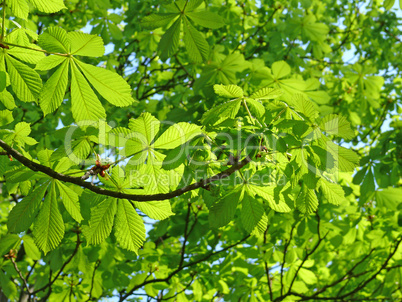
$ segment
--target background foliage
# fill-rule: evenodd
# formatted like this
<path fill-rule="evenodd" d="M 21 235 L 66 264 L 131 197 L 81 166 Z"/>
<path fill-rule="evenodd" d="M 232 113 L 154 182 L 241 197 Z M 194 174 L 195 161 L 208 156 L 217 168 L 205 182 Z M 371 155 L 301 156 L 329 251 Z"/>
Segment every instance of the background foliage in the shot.
<path fill-rule="evenodd" d="M 216 301 L 375 300 L 396 301 L 402 299 L 402 207 L 401 60 L 400 21 L 392 0 L 366 2 L 313 0 L 249 1 L 60 0 L 3 0 L 0 48 L 0 255 L 0 300 L 86 301 L 112 297 L 117 301 Z"/>

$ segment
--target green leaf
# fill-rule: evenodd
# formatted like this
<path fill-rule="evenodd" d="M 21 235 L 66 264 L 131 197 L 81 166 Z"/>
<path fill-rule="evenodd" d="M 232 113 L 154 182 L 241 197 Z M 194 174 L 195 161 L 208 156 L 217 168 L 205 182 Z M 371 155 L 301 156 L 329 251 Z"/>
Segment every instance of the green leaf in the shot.
<path fill-rule="evenodd" d="M 271 88 L 262 88 L 253 93 L 250 97 L 256 99 L 272 99 L 277 98 L 283 94 L 283 92 L 281 89 Z"/>
<path fill-rule="evenodd" d="M 125 80 L 120 76 L 116 73 L 103 68 L 93 66 L 74 59 L 74 63 L 75 61 L 82 71 L 84 75 L 95 89 L 97 90 L 99 94 L 112 104 L 119 107 L 124 107 L 131 104 L 135 101 L 131 96 L 131 88 Z"/>
<path fill-rule="evenodd" d="M 390 10 L 393 6 L 395 2 L 395 0 L 384 0 L 384 1 L 383 5 L 386 10 Z"/>
<path fill-rule="evenodd" d="M 76 122 L 83 121 L 97 121 L 101 119 L 105 119 L 106 115 L 104 108 L 99 100 L 89 85 L 84 77 L 78 69 L 75 64 L 71 64 L 71 102 L 72 106 L 71 110 L 74 118 Z"/>
<path fill-rule="evenodd" d="M 59 65 L 65 61 L 66 61 L 66 58 L 62 56 L 52 55 L 48 56 L 47 56 L 41 60 L 37 63 L 35 69 L 38 70 L 49 70 L 54 68 Z"/>
<path fill-rule="evenodd" d="M 143 28 L 150 29 L 154 29 L 168 25 L 168 24 L 176 18 L 179 14 L 177 13 L 156 13 L 158 14 L 153 14 L 146 16 L 141 20 L 141 24 Z"/>
<path fill-rule="evenodd" d="M 43 52 L 37 51 L 31 49 L 27 49 L 18 47 L 10 47 L 9 51 L 7 53 L 20 60 L 26 62 L 30 64 L 36 64 L 46 56 Z M 41 48 L 35 44 L 30 43 L 26 46 L 33 48 L 34 49 L 41 50 Z"/>
<path fill-rule="evenodd" d="M 179 44 L 180 32 L 181 22 L 182 18 L 180 16 L 165 33 L 162 37 L 159 43 L 158 47 L 161 59 L 165 60 L 170 57 L 177 51 Z"/>
<path fill-rule="evenodd" d="M 6 125 L 10 123 L 14 120 L 12 113 L 12 111 L 6 110 L 0 110 L 0 126 Z"/>
<path fill-rule="evenodd" d="M 327 151 L 328 150 L 332 154 L 336 161 L 336 163 L 340 171 L 347 172 L 353 172 L 355 169 L 359 164 L 359 157 L 357 153 L 352 150 L 339 146 L 334 143 L 330 141 L 326 141 L 325 146 Z"/>
<path fill-rule="evenodd" d="M 251 196 L 245 192 L 242 201 L 241 218 L 243 226 L 246 230 L 247 232 L 251 233 L 252 231 L 257 225 L 261 219 L 264 213 L 264 209 L 262 205 L 252 196 Z"/>
<path fill-rule="evenodd" d="M 318 112 L 314 109 L 314 106 L 312 102 L 304 97 L 302 94 L 295 94 L 291 103 L 299 113 L 301 113 L 306 117 L 314 121 L 317 116 L 318 116 Z"/>
<path fill-rule="evenodd" d="M 14 16 L 22 19 L 27 20 L 29 11 L 29 7 L 27 2 L 23 0 L 8 0 L 7 3 L 11 8 L 11 12 L 12 12 Z"/>
<path fill-rule="evenodd" d="M 317 284 L 317 276 L 311 271 L 307 269 L 302 267 L 299 272 L 299 277 L 307 284 L 312 285 Z"/>
<path fill-rule="evenodd" d="M 64 5 L 63 0 L 29 0 L 37 9 L 43 12 L 48 13 L 52 13 L 60 11 L 62 9 L 66 8 Z"/>
<path fill-rule="evenodd" d="M 211 109 L 205 113 L 204 114 L 201 120 L 201 124 L 202 123 L 205 125 L 215 125 L 220 123 L 224 121 L 229 118 L 234 119 L 239 111 L 242 100 L 238 99 L 236 100 L 227 102 L 216 107 Z"/>
<path fill-rule="evenodd" d="M 274 187 L 263 187 L 252 185 L 248 184 L 250 185 L 247 185 L 248 188 L 250 193 L 257 195 L 261 197 L 267 202 L 271 209 L 275 210 L 274 211 L 283 213 L 290 212 L 291 210 L 288 205 L 284 202 L 280 200 L 277 203 L 274 198 Z"/>
<path fill-rule="evenodd" d="M 379 207 L 393 211 L 396 211 L 401 203 L 402 189 L 401 187 L 397 188 L 389 187 L 388 188 L 381 190 L 377 190 L 376 193 L 376 200 L 378 204 Z"/>
<path fill-rule="evenodd" d="M 56 191 L 55 186 L 53 181 L 51 188 L 48 193 L 44 201 L 43 205 L 39 214 L 35 221 L 33 233 L 35 241 L 39 248 L 43 251 L 45 255 L 50 251 L 56 248 L 59 244 L 64 236 L 64 228 L 65 230 L 63 219 L 58 207 Z"/>
<path fill-rule="evenodd" d="M 60 27 L 48 27 L 46 31 L 39 36 L 38 43 L 42 48 L 50 52 L 61 53 L 67 54 L 70 50 L 70 43 L 68 39 L 66 31 Z"/>
<path fill-rule="evenodd" d="M 220 85 L 216 84 L 215 86 L 214 84 L 214 90 L 216 94 L 222 96 L 222 97 L 233 98 L 240 98 L 244 96 L 243 91 L 239 86 L 235 85 Z"/>
<path fill-rule="evenodd" d="M 36 102 L 39 96 L 40 92 L 42 88 L 42 82 L 40 76 L 32 69 L 26 65 L 16 60 L 10 56 L 6 55 L 7 68 L 10 78 L 11 84 L 15 93 L 20 100 L 26 102 Z"/>
<path fill-rule="evenodd" d="M 215 29 L 219 28 L 225 25 L 224 19 L 220 16 L 219 15 L 212 12 L 206 11 L 198 11 L 196 12 L 190 12 L 186 13 L 186 17 L 187 16 L 198 25 L 208 28 Z"/>
<path fill-rule="evenodd" d="M 44 115 L 46 115 L 56 110 L 60 106 L 63 101 L 68 82 L 68 61 L 64 61 L 62 64 L 53 74 L 46 82 L 41 92 L 40 96 L 39 103 Z"/>
<path fill-rule="evenodd" d="M 134 202 L 135 207 L 152 219 L 159 220 L 163 220 L 175 214 L 171 211 L 171 206 L 169 201 L 165 200 L 164 201 L 160 201 L 140 202 Z"/>
<path fill-rule="evenodd" d="M 11 110 L 15 108 L 16 107 L 13 96 L 6 90 L 0 92 L 0 102 L 2 102 L 6 109 Z"/>
<path fill-rule="evenodd" d="M 30 194 L 26 196 L 11 210 L 7 224 L 9 232 L 16 233 L 26 231 L 30 227 L 33 222 L 40 207 L 42 199 L 44 195 L 48 185 L 42 185 L 33 190 Z"/>
<path fill-rule="evenodd" d="M 291 70 L 290 66 L 284 61 L 277 61 L 279 62 L 274 62 L 271 69 L 275 79 L 280 79 L 290 74 Z"/>
<path fill-rule="evenodd" d="M 304 185 L 301 192 L 298 197 L 296 202 L 297 206 L 297 207 L 300 211 L 301 212 L 307 215 L 313 214 L 317 209 L 318 207 L 318 200 L 316 195 L 313 189 L 306 188 L 308 187 Z"/>
<path fill-rule="evenodd" d="M 344 191 L 341 186 L 335 183 L 328 182 L 328 181 L 322 178 L 319 181 L 320 188 L 323 194 L 330 204 L 338 205 L 345 199 L 344 195 Z"/>
<path fill-rule="evenodd" d="M 191 60 L 197 63 L 200 63 L 208 59 L 209 51 L 209 45 L 202 34 L 193 27 L 191 23 L 186 19 L 188 18 L 183 18 L 184 21 L 183 26 L 183 30 L 184 34 L 183 39 L 189 56 Z"/>
<path fill-rule="evenodd" d="M 79 223 L 83 220 L 83 218 L 81 214 L 78 194 L 74 191 L 59 181 L 57 180 L 54 182 L 56 182 L 57 188 L 63 203 L 67 211 L 71 216 L 71 217 Z"/>
<path fill-rule="evenodd" d="M 20 244 L 21 240 L 19 236 L 15 234 L 6 234 L 0 238 L 0 257 L 1 257 L 10 252 L 10 250 L 18 248 Z"/>
<path fill-rule="evenodd" d="M 87 240 L 88 244 L 100 244 L 110 235 L 113 225 L 114 216 L 116 212 L 117 208 L 116 204 L 117 200 L 114 198 L 107 198 L 101 202 L 91 209 L 91 217 L 89 221 L 89 225 L 83 227 L 83 233 Z"/>
<path fill-rule="evenodd" d="M 80 32 L 69 32 L 67 35 L 67 39 L 69 40 L 71 47 L 71 54 L 76 55 L 94 57 L 100 57 L 104 55 L 105 49 L 102 38 L 101 37 Z"/>
<path fill-rule="evenodd" d="M 247 98 L 246 101 L 248 107 L 252 115 L 258 118 L 262 118 L 265 113 L 265 109 L 263 105 L 258 101 L 250 98 Z"/>
<path fill-rule="evenodd" d="M 20 239 L 22 239 L 24 247 L 25 252 L 28 257 L 34 260 L 40 260 L 41 258 L 41 253 L 31 236 L 27 235 L 25 235 Z"/>
<path fill-rule="evenodd" d="M 144 224 L 141 218 L 135 210 L 128 200 L 122 199 L 118 201 L 118 205 L 115 224 L 115 234 L 117 241 L 120 245 L 122 247 L 128 250 L 133 251 L 138 254 L 138 249 L 142 246 L 145 239 L 145 229 Z"/>
<path fill-rule="evenodd" d="M 239 187 L 236 189 L 234 189 L 226 195 L 221 198 L 212 205 L 210 209 L 209 216 L 209 220 L 211 227 L 218 228 L 226 225 L 233 220 L 237 206 L 238 202 L 242 200 L 243 196 L 243 191 Z"/>
<path fill-rule="evenodd" d="M 183 122 L 179 123 L 173 125 L 166 130 L 156 141 L 153 146 L 154 148 L 159 149 L 173 149 L 179 146 L 184 144 L 196 136 L 202 133 L 201 128 L 197 125 Z"/>
<path fill-rule="evenodd" d="M 182 1 L 178 2 L 179 4 L 180 9 L 183 9 L 186 4 L 185 13 L 186 11 L 186 15 L 187 14 L 200 6 L 204 1 L 202 0 L 194 0 L 190 1 L 185 1 L 187 2 Z M 184 4 L 182 4 L 180 8 L 180 5 L 182 3 Z"/>
<path fill-rule="evenodd" d="M 310 14 L 311 15 L 306 15 L 301 26 L 303 31 L 311 40 L 316 41 L 324 41 L 329 31 L 329 29 L 327 25 L 322 23 L 317 23 L 315 22 L 316 20 L 315 16 Z"/>
<path fill-rule="evenodd" d="M 159 131 L 160 125 L 159 120 L 147 112 L 148 113 L 143 113 L 136 119 L 130 119 L 128 126 L 133 132 L 134 137 L 138 138 L 142 141 L 145 141 L 149 147 L 152 143 L 154 138 Z"/>
<path fill-rule="evenodd" d="M 346 119 L 345 117 L 336 115 L 335 114 L 331 114 L 326 116 L 321 120 L 320 126 L 323 130 L 329 134 L 335 135 L 339 137 L 341 137 L 345 139 L 353 139 L 355 136 L 354 131 L 350 128 L 350 124 Z"/>
<path fill-rule="evenodd" d="M 146 176 L 142 179 L 146 182 L 143 185 L 146 194 L 157 193 L 166 193 L 169 191 L 169 187 L 171 179 L 169 176 L 169 172 L 162 169 L 162 163 L 165 156 L 157 151 L 153 150 L 152 153 L 148 152 L 147 162 L 146 165 L 142 165 L 140 169 L 140 174 Z"/>

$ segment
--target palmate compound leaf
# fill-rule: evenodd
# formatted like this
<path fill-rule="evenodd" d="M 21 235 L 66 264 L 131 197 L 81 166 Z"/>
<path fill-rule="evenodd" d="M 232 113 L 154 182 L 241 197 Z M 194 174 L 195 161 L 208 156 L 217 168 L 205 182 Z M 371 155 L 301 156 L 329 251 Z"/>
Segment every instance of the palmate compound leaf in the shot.
<path fill-rule="evenodd" d="M 40 207 L 42 199 L 48 186 L 48 183 L 41 185 L 36 188 L 26 196 L 11 210 L 7 224 L 9 232 L 16 233 L 22 232 L 27 230 L 33 222 Z"/>
<path fill-rule="evenodd" d="M 236 85 L 223 85 L 217 84 L 215 85 L 214 86 L 214 90 L 217 95 L 228 98 L 239 98 L 243 97 L 244 94 L 242 88 Z"/>
<path fill-rule="evenodd" d="M 91 84 L 98 92 L 102 96 L 109 102 L 114 105 L 120 107 L 128 106 L 134 102 L 134 100 L 131 96 L 131 88 L 125 80 L 120 76 L 118 74 L 103 68 L 90 65 L 74 59 L 74 61 L 79 67 L 87 79 Z"/>
<path fill-rule="evenodd" d="M 345 117 L 334 114 L 330 114 L 330 115 L 325 116 L 321 121 L 320 125 L 321 129 L 329 134 L 336 135 L 336 136 L 341 137 L 345 139 L 353 139 L 355 136 L 354 131 L 351 129 L 350 124 L 346 119 Z"/>
<path fill-rule="evenodd" d="M 32 69 L 26 65 L 22 63 L 8 55 L 5 55 L 6 62 L 7 66 L 7 71 L 10 77 L 11 84 L 14 92 L 21 101 L 28 102 L 36 102 L 39 96 L 40 92 L 42 88 L 42 81 L 39 75 Z"/>
<path fill-rule="evenodd" d="M 128 200 L 124 199 L 120 199 L 118 202 L 116 218 L 115 223 L 115 233 L 116 239 L 120 246 L 126 249 L 134 252 L 138 255 L 138 249 L 142 246 L 145 239 L 145 228 L 142 219 L 138 214 L 132 205 Z"/>
<path fill-rule="evenodd" d="M 45 199 L 39 214 L 36 219 L 34 225 L 33 233 L 35 240 L 36 245 L 46 254 L 50 251 L 56 248 L 59 244 L 64 236 L 64 231 L 65 229 L 63 219 L 58 207 L 56 191 L 54 181 Z"/>
<path fill-rule="evenodd" d="M 219 123 L 224 121 L 229 118 L 234 119 L 239 111 L 242 100 L 238 99 L 236 100 L 230 101 L 211 109 L 205 113 L 204 114 L 201 120 L 201 122 L 205 125 L 215 125 Z"/>
<path fill-rule="evenodd" d="M 39 103 L 44 115 L 48 114 L 55 111 L 61 104 L 63 101 L 68 82 L 68 67 L 69 65 L 66 59 L 61 65 L 46 82 L 40 94 Z"/>
<path fill-rule="evenodd" d="M 183 17 L 183 32 L 184 36 L 183 37 L 184 43 L 191 61 L 198 63 L 200 63 L 208 59 L 209 51 L 209 45 L 202 34 L 194 28 L 194 26 L 189 22 L 187 18 Z"/>
<path fill-rule="evenodd" d="M 89 221 L 89 225 L 83 226 L 83 234 L 87 240 L 88 244 L 99 244 L 103 242 L 110 234 L 113 226 L 114 217 L 117 209 L 116 202 L 118 201 L 114 198 L 106 198 L 95 207 L 91 208 L 91 216 Z"/>
<path fill-rule="evenodd" d="M 104 108 L 98 98 L 93 91 L 88 83 L 75 64 L 70 64 L 71 68 L 71 100 L 72 108 L 71 108 L 74 119 L 78 122 L 83 121 L 97 121 L 100 119 L 104 119 L 106 115 Z"/>
<path fill-rule="evenodd" d="M 80 209 L 79 198 L 78 194 L 74 191 L 61 182 L 57 180 L 56 181 L 57 188 L 63 203 L 67 211 L 71 216 L 71 217 L 79 223 L 83 220 Z"/>

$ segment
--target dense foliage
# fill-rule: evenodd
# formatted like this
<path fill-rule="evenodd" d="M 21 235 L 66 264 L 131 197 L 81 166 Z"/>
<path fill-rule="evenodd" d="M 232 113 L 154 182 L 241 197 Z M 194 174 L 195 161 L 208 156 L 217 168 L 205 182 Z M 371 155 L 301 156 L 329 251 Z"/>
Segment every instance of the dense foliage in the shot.
<path fill-rule="evenodd" d="M 393 1 L 265 0 L 175 0 L 3 0 L 1 4 L 0 78 L 0 301 L 94 301 L 113 296 L 115 301 L 267 301 L 370 300 L 397 301 L 402 299 L 402 174 L 401 67 L 400 14 Z"/>

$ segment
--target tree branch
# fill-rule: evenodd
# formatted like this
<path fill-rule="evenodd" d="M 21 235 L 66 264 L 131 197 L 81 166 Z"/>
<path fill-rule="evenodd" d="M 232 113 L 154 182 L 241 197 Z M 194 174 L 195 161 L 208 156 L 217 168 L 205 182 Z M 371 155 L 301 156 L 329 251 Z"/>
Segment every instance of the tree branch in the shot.
<path fill-rule="evenodd" d="M 245 241 L 251 236 L 249 235 L 248 235 L 242 239 L 241 240 L 222 249 L 221 250 L 210 253 L 203 257 L 199 259 L 192 262 L 190 262 L 182 266 L 177 268 L 172 272 L 165 278 L 155 279 L 144 281 L 143 283 L 136 286 L 127 293 L 125 295 L 121 296 L 119 302 L 121 302 L 128 298 L 131 295 L 138 289 L 148 284 L 153 283 L 164 282 L 168 282 L 172 277 L 185 268 L 193 266 L 210 258 L 220 253 L 224 252 L 237 245 L 240 244 Z"/>
<path fill-rule="evenodd" d="M 170 199 L 184 194 L 190 191 L 200 188 L 205 188 L 209 184 L 215 181 L 221 180 L 228 177 L 235 172 L 251 162 L 251 158 L 247 156 L 239 162 L 234 163 L 231 167 L 209 178 L 205 179 L 168 193 L 162 193 L 150 195 L 141 195 L 131 194 L 115 191 L 108 190 L 94 185 L 81 179 L 80 177 L 73 177 L 59 173 L 48 167 L 35 162 L 27 158 L 0 139 L 0 146 L 16 159 L 29 169 L 41 172 L 55 179 L 65 182 L 72 183 L 90 190 L 91 191 L 98 194 L 118 198 L 141 202 Z"/>
<path fill-rule="evenodd" d="M 67 264 L 71 262 L 71 261 L 78 251 L 79 247 L 81 243 L 80 236 L 79 238 L 79 234 L 77 231 L 77 240 L 75 248 L 73 252 L 70 257 L 62 266 L 59 271 L 54 278 L 54 279 L 42 287 L 37 290 L 36 290 L 31 294 L 35 294 L 46 289 L 47 288 L 53 285 L 53 284 L 57 279 L 59 277 L 63 270 L 67 265 Z M 46 300 L 46 299 L 48 295 L 47 295 L 41 300 Z"/>

